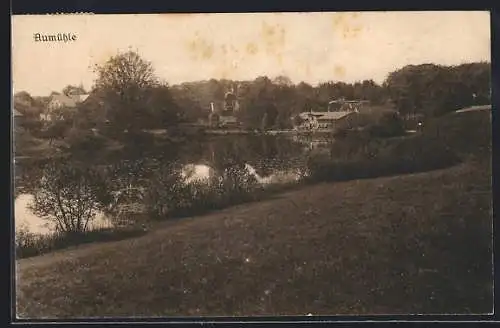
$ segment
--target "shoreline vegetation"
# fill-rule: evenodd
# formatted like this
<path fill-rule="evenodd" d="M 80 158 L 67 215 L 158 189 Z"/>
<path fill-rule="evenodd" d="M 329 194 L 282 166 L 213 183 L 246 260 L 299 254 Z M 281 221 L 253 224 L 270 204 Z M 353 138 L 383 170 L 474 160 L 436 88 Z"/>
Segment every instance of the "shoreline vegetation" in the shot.
<path fill-rule="evenodd" d="M 292 189 L 297 190 L 316 183 L 350 181 L 408 174 L 444 169 L 480 159 L 484 161 L 490 153 L 490 133 L 484 133 L 489 128 L 491 112 L 477 112 L 451 113 L 429 123 L 424 131 L 407 136 L 384 138 L 371 138 L 366 131 L 351 132 L 350 134 L 338 133 L 338 140 L 329 146 L 330 155 L 312 157 L 307 164 L 307 174 L 298 180 L 274 185 L 260 185 L 246 173 L 226 177 L 225 182 L 221 185 L 219 181 L 196 181 L 185 183 L 174 191 L 167 190 L 160 180 L 157 186 L 150 185 L 151 190 L 156 190 L 154 197 L 149 201 L 150 211 L 146 213 L 148 220 L 122 227 L 106 228 L 80 233 L 57 233 L 40 237 L 22 230 L 16 237 L 16 253 L 18 258 L 34 256 L 59 249 L 85 243 L 120 239 L 147 234 L 146 226 L 152 226 L 148 229 L 153 231 L 152 225 L 157 221 L 203 215 L 218 210 L 246 203 L 252 203 L 275 197 L 282 193 Z M 169 207 L 169 215 L 165 216 L 163 207 Z M 172 192 L 176 192 L 176 198 L 172 200 Z"/>

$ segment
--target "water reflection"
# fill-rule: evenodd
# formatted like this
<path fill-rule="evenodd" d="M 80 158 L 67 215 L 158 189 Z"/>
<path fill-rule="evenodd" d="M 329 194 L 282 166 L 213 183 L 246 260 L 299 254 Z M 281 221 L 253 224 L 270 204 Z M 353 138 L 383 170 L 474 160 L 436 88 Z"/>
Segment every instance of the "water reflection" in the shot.
<path fill-rule="evenodd" d="M 15 228 L 16 232 L 25 231 L 43 235 L 52 233 L 56 231 L 56 224 L 52 221 L 46 220 L 35 214 L 33 212 L 30 208 L 35 197 L 31 194 L 19 194 L 15 199 L 14 204 Z M 114 226 L 112 221 L 102 212 L 97 212 L 89 224 L 89 228 L 91 229 L 109 228 Z"/>
<path fill-rule="evenodd" d="M 198 181 L 203 181 L 207 180 L 214 175 L 214 169 L 207 165 L 203 164 L 185 164 L 182 169 L 182 176 L 187 183 Z"/>
<path fill-rule="evenodd" d="M 29 208 L 29 206 L 33 200 L 33 195 L 27 194 L 21 194 L 16 197 L 14 204 L 15 226 L 16 232 L 23 230 L 28 230 L 33 233 L 41 234 L 45 234 L 49 233 L 55 229 L 54 224 L 41 218 L 33 213 Z"/>
<path fill-rule="evenodd" d="M 303 143 L 289 139 L 271 136 L 258 137 L 252 136 L 228 136 L 214 138 L 203 142 L 182 144 L 176 149 L 153 149 L 136 154 L 124 154 L 98 162 L 94 159 L 55 159 L 43 162 L 29 161 L 16 162 L 16 188 L 15 211 L 16 229 L 23 227 L 34 233 L 45 234 L 58 229 L 70 229 L 72 225 L 56 224 L 54 219 L 74 221 L 79 217 L 90 217 L 87 229 L 128 224 L 166 215 L 189 215 L 199 210 L 209 208 L 220 208 L 250 197 L 255 191 L 272 185 L 299 181 L 306 173 L 306 162 L 311 153 L 303 147 Z M 39 207 L 35 214 L 29 207 Z M 81 222 L 76 226 L 85 227 Z M 46 218 L 42 220 L 40 213 Z"/>

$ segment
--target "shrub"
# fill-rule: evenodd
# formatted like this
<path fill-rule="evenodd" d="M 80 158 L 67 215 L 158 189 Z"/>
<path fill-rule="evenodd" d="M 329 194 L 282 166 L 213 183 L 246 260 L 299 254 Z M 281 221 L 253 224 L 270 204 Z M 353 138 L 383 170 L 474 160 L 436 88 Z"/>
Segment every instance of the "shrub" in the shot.
<path fill-rule="evenodd" d="M 43 144 L 43 141 L 33 136 L 34 135 L 27 130 L 23 130 L 19 131 L 20 130 L 16 131 L 13 139 L 16 154 L 20 154 L 24 152 L 25 151 L 38 147 Z"/>
<path fill-rule="evenodd" d="M 88 229 L 96 214 L 108 205 L 102 201 L 106 198 L 100 196 L 107 193 L 106 184 L 100 172 L 94 166 L 79 165 L 76 163 L 69 163 L 64 159 L 57 159 L 48 163 L 44 168 L 42 177 L 35 186 L 33 193 L 33 200 L 28 206 L 33 213 L 44 219 L 51 221 L 55 224 L 58 232 L 84 232 Z"/>
<path fill-rule="evenodd" d="M 66 138 L 66 142 L 68 143 L 70 149 L 74 151 L 80 151 L 97 150 L 102 149 L 105 143 L 105 139 L 101 136 L 96 135 L 90 130 L 86 130 L 73 128 L 70 129 Z"/>
<path fill-rule="evenodd" d="M 388 138 L 392 137 L 401 136 L 405 134 L 405 128 L 403 120 L 402 120 L 397 112 L 393 112 L 383 114 L 379 120 L 374 124 L 368 125 L 367 128 L 368 133 L 373 137 Z"/>
<path fill-rule="evenodd" d="M 259 186 L 254 176 L 249 173 L 243 165 L 231 165 L 220 175 L 201 180 L 187 181 L 180 173 L 179 169 L 174 166 L 168 166 L 160 170 L 156 171 L 154 178 L 148 180 L 148 185 L 145 192 L 144 202 L 146 207 L 152 218 L 160 219 L 200 214 L 211 210 L 218 209 L 255 199 L 259 190 Z"/>
<path fill-rule="evenodd" d="M 35 234 L 31 233 L 26 229 L 21 229 L 16 231 L 15 240 L 15 247 L 16 257 L 19 258 L 27 257 L 31 256 L 38 255 L 44 247 L 40 237 Z"/>
<path fill-rule="evenodd" d="M 174 171 L 168 167 L 155 172 L 155 176 L 152 178 L 147 180 L 147 184 L 143 200 L 148 212 L 153 219 L 157 219 L 165 217 L 168 214 L 185 206 L 185 204 L 189 199 L 189 195 L 187 187 L 182 182 L 182 178 L 179 173 Z"/>
<path fill-rule="evenodd" d="M 448 114 L 428 122 L 424 128 L 423 133 L 430 139 L 439 140 L 462 157 L 478 157 L 487 158 L 491 157 L 492 147 L 492 120 L 491 111 L 470 111 L 472 112 L 454 113 Z"/>
<path fill-rule="evenodd" d="M 21 127 L 25 129 L 31 133 L 35 136 L 39 136 L 43 126 L 43 123 L 38 119 L 29 117 L 24 120 L 20 125 Z"/>
<path fill-rule="evenodd" d="M 366 178 L 432 170 L 447 167 L 459 163 L 460 159 L 451 148 L 447 147 L 444 143 L 438 140 L 434 140 L 422 135 L 418 135 L 410 137 L 395 139 L 371 139 L 358 136 L 334 143 L 331 150 L 331 159 L 311 159 L 308 164 L 310 172 L 309 179 L 316 181 L 320 180 L 337 181 Z"/>
<path fill-rule="evenodd" d="M 40 235 L 29 232 L 24 228 L 16 232 L 16 238 L 15 246 L 16 258 L 25 258 L 39 255 L 56 250 L 78 245 L 86 243 L 97 242 L 113 241 L 140 236 L 146 232 L 142 229 L 131 227 L 117 229 L 115 228 L 109 228 L 97 229 L 80 233 L 54 233 L 46 235 Z"/>

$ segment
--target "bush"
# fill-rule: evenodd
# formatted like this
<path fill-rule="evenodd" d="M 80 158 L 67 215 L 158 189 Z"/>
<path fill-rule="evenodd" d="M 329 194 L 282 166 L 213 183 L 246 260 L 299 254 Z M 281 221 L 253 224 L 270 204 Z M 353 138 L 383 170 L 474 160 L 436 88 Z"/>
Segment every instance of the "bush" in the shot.
<path fill-rule="evenodd" d="M 144 200 L 145 205 L 151 217 L 158 219 L 178 217 L 200 214 L 209 211 L 253 200 L 258 196 L 259 186 L 254 176 L 249 173 L 244 166 L 232 165 L 226 169 L 222 175 L 218 176 L 214 176 L 207 179 L 191 181 L 187 182 L 179 173 L 178 168 L 172 167 L 166 167 L 156 173 L 155 177 L 149 180 L 149 184 L 146 189 Z"/>
<path fill-rule="evenodd" d="M 83 151 L 93 150 L 97 150 L 102 149 L 105 143 L 105 139 L 101 136 L 97 136 L 90 130 L 84 130 L 75 128 L 71 128 L 65 140 L 68 144 L 70 149 L 76 151 L 85 150 Z"/>
<path fill-rule="evenodd" d="M 16 231 L 15 238 L 15 250 L 17 258 L 22 258 L 37 255 L 41 253 L 43 249 L 49 248 L 45 246 L 44 240 L 35 234 L 31 233 L 27 229 L 23 229 Z"/>
<path fill-rule="evenodd" d="M 43 124 L 39 119 L 31 118 L 27 118 L 19 125 L 23 128 L 31 133 L 35 136 L 39 136 L 43 126 Z"/>
<path fill-rule="evenodd" d="M 403 121 L 400 117 L 398 113 L 394 112 L 383 114 L 379 120 L 374 124 L 367 126 L 367 130 L 370 136 L 375 137 L 384 138 L 388 138 L 392 137 L 401 136 L 405 134 L 405 126 Z"/>
<path fill-rule="evenodd" d="M 371 139 L 359 136 L 336 142 L 332 146 L 330 159 L 311 159 L 308 164 L 310 174 L 309 179 L 315 181 L 338 181 L 358 179 L 425 171 L 447 167 L 459 163 L 460 159 L 451 148 L 447 147 L 443 142 L 429 138 L 423 134 L 410 137 L 395 139 Z"/>
<path fill-rule="evenodd" d="M 109 228 L 97 229 L 81 233 L 54 233 L 46 235 L 40 235 L 32 233 L 22 229 L 16 233 L 16 239 L 15 246 L 16 258 L 25 258 L 39 255 L 56 250 L 87 243 L 98 242 L 113 241 L 140 236 L 144 234 L 144 230 L 130 227 L 121 229 Z"/>
<path fill-rule="evenodd" d="M 37 147 L 43 144 L 43 141 L 35 137 L 27 130 L 23 130 L 19 131 L 15 131 L 14 140 L 14 144 L 16 153 L 21 153 L 26 150 Z"/>
<path fill-rule="evenodd" d="M 492 149 L 492 120 L 491 111 L 470 111 L 472 112 L 455 113 L 451 113 L 428 122 L 424 128 L 423 133 L 429 138 L 443 142 L 448 147 L 464 158 L 469 157 L 478 157 L 487 158 L 491 157 Z"/>

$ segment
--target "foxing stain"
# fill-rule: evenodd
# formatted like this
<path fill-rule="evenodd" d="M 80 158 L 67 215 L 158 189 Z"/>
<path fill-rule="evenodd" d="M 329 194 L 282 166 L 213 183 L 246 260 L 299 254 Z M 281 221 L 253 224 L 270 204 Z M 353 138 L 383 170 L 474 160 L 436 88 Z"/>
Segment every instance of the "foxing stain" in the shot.
<path fill-rule="evenodd" d="M 355 38 L 362 32 L 363 26 L 356 22 L 360 14 L 358 13 L 336 13 L 332 20 L 333 30 L 341 35 L 344 39 Z"/>

